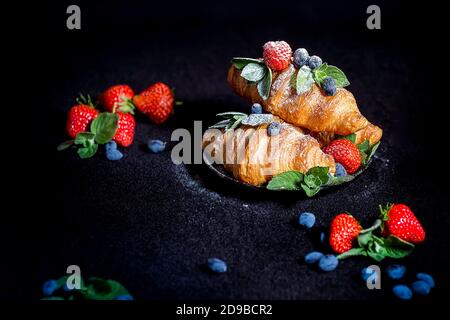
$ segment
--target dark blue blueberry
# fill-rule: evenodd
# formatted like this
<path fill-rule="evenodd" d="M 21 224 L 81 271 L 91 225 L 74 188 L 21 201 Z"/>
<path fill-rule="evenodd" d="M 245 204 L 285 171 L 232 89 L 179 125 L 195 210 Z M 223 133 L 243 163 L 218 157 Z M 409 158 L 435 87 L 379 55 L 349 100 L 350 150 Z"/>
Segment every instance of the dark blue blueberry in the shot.
<path fill-rule="evenodd" d="M 277 122 L 271 122 L 267 128 L 267 134 L 270 136 L 275 136 L 279 134 L 281 129 L 281 124 Z"/>
<path fill-rule="evenodd" d="M 304 259 L 305 263 L 309 264 L 313 264 L 318 262 L 324 255 L 320 252 L 314 251 L 309 253 L 304 257 Z"/>
<path fill-rule="evenodd" d="M 51 296 L 54 292 L 54 291 L 58 289 L 58 285 L 57 281 L 52 279 L 47 281 L 43 284 L 42 291 L 44 296 Z"/>
<path fill-rule="evenodd" d="M 420 280 L 413 282 L 411 285 L 413 292 L 420 295 L 427 295 L 430 293 L 431 289 L 431 288 L 428 283 L 422 280 Z"/>
<path fill-rule="evenodd" d="M 129 295 L 120 295 L 115 297 L 115 300 L 134 300 L 134 299 L 131 295 L 127 294 Z"/>
<path fill-rule="evenodd" d="M 210 270 L 215 273 L 223 273 L 227 271 L 227 267 L 226 263 L 222 260 L 217 258 L 209 258 L 207 262 L 207 265 Z"/>
<path fill-rule="evenodd" d="M 315 55 L 314 55 L 309 58 L 308 63 L 309 66 L 312 70 L 317 68 L 321 66 L 322 64 L 322 59 L 319 57 Z"/>
<path fill-rule="evenodd" d="M 300 48 L 295 51 L 293 56 L 294 58 L 294 66 L 298 69 L 308 64 L 309 58 L 309 54 L 307 50 L 303 48 Z"/>
<path fill-rule="evenodd" d="M 263 113 L 262 106 L 258 103 L 254 103 L 251 108 L 251 114 L 261 114 Z"/>
<path fill-rule="evenodd" d="M 164 152 L 166 143 L 160 140 L 149 140 L 147 144 L 148 147 L 151 152 L 156 153 Z"/>
<path fill-rule="evenodd" d="M 106 155 L 107 159 L 111 161 L 115 161 L 120 160 L 123 156 L 123 154 L 118 150 L 117 149 L 117 143 L 114 141 L 109 141 L 105 146 L 106 151 Z"/>
<path fill-rule="evenodd" d="M 370 277 L 374 280 L 376 281 L 378 277 L 378 273 L 373 268 L 367 267 L 361 270 L 361 276 L 364 281 L 367 281 L 369 278 Z M 376 276 L 373 276 L 374 275 Z"/>
<path fill-rule="evenodd" d="M 406 267 L 402 265 L 396 264 L 392 264 L 394 265 L 389 265 L 386 269 L 387 275 L 392 279 L 401 279 L 404 275 L 406 271 Z"/>
<path fill-rule="evenodd" d="M 395 296 L 396 296 L 400 299 L 404 300 L 408 300 L 412 298 L 412 292 L 410 288 L 405 285 L 395 285 L 392 290 Z"/>
<path fill-rule="evenodd" d="M 312 228 L 315 223 L 316 219 L 315 215 L 313 213 L 307 212 L 305 212 L 300 214 L 298 220 L 300 225 L 301 225 L 309 229 L 310 228 Z"/>
<path fill-rule="evenodd" d="M 339 263 L 338 259 L 334 255 L 330 254 L 326 255 L 324 255 L 319 261 L 319 268 L 323 271 L 327 272 L 332 271 L 337 267 Z"/>
<path fill-rule="evenodd" d="M 319 238 L 321 243 L 325 243 L 326 237 L 325 232 L 322 231 L 320 234 Z"/>
<path fill-rule="evenodd" d="M 424 281 L 432 288 L 435 286 L 435 282 L 433 278 L 430 274 L 424 273 L 419 273 L 416 275 L 417 279 Z"/>
<path fill-rule="evenodd" d="M 324 78 L 322 83 L 321 86 L 327 96 L 334 96 L 336 93 L 336 82 L 334 78 L 330 77 L 325 77 L 327 78 Z"/>
<path fill-rule="evenodd" d="M 347 175 L 346 169 L 344 168 L 342 164 L 338 163 L 336 163 L 336 169 L 335 176 L 338 177 L 342 177 Z"/>

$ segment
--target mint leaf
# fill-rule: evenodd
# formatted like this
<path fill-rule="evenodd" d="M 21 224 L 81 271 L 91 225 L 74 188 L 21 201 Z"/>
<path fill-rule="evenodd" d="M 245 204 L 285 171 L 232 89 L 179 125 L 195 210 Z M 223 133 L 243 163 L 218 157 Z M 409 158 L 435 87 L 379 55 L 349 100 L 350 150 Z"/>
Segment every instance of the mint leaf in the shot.
<path fill-rule="evenodd" d="M 58 151 L 62 151 L 70 147 L 74 144 L 74 140 L 69 140 L 67 141 L 66 141 L 58 145 L 57 148 Z"/>
<path fill-rule="evenodd" d="M 235 57 L 237 58 L 233 58 L 231 62 L 235 67 L 239 69 L 243 69 L 247 64 L 252 63 L 256 63 L 263 64 L 264 66 L 264 62 L 261 60 L 257 59 L 240 57 Z"/>
<path fill-rule="evenodd" d="M 304 178 L 304 184 L 309 187 L 313 189 L 319 188 L 322 184 L 322 182 L 320 178 L 314 175 L 306 175 Z"/>
<path fill-rule="evenodd" d="M 247 118 L 247 116 L 237 116 L 237 115 L 230 119 L 228 125 L 225 127 L 226 131 L 234 129 L 240 125 L 243 120 Z"/>
<path fill-rule="evenodd" d="M 310 90 L 311 87 L 314 81 L 313 76 L 313 75 L 310 68 L 306 66 L 302 66 L 298 71 L 296 79 L 296 91 L 298 95 L 300 95 Z"/>
<path fill-rule="evenodd" d="M 339 139 L 340 139 L 348 140 L 355 144 L 356 140 L 356 135 L 357 134 L 353 133 L 345 136 L 340 136 Z"/>
<path fill-rule="evenodd" d="M 117 114 L 115 113 L 104 112 L 95 118 L 91 124 L 91 131 L 95 136 L 95 141 L 100 144 L 104 144 L 110 141 L 114 136 L 117 130 L 118 126 L 118 120 L 119 118 Z"/>
<path fill-rule="evenodd" d="M 358 248 L 353 248 L 337 256 L 337 258 L 341 260 L 344 259 L 351 257 L 358 256 L 367 256 L 367 253 L 364 248 L 356 247 Z"/>
<path fill-rule="evenodd" d="M 239 112 L 225 112 L 217 114 L 217 116 L 224 117 L 222 118 L 228 119 L 233 118 L 235 116 L 247 116 L 247 114 Z"/>
<path fill-rule="evenodd" d="M 263 79 L 258 82 L 257 87 L 258 92 L 261 97 L 263 100 L 267 100 L 269 98 L 271 85 L 272 85 L 272 72 L 270 68 L 267 68 L 267 71 Z"/>
<path fill-rule="evenodd" d="M 96 143 L 93 144 L 86 147 L 79 148 L 77 152 L 80 157 L 80 158 L 84 159 L 92 157 L 97 152 L 98 148 L 98 144 L 94 144 Z"/>
<path fill-rule="evenodd" d="M 369 161 L 373 156 L 377 150 L 379 146 L 381 141 L 379 141 L 379 142 L 372 146 L 368 154 L 367 161 Z"/>
<path fill-rule="evenodd" d="M 370 144 L 368 140 L 365 140 L 364 142 L 357 145 L 357 147 L 360 152 L 367 153 L 370 147 Z"/>
<path fill-rule="evenodd" d="M 317 166 L 317 167 L 310 168 L 306 174 L 308 176 L 315 176 L 320 179 L 320 180 L 322 184 L 326 184 L 327 183 L 329 179 L 328 176 L 329 168 L 327 167 L 323 167 Z"/>
<path fill-rule="evenodd" d="M 249 81 L 254 82 L 260 81 L 264 77 L 266 73 L 268 68 L 264 65 L 263 65 L 251 62 L 253 63 L 249 63 L 242 69 L 241 76 L 245 79 Z"/>
<path fill-rule="evenodd" d="M 211 126 L 208 127 L 211 128 L 215 128 L 219 129 L 224 128 L 227 126 L 230 121 L 229 119 L 224 119 L 226 120 L 223 120 Z"/>
<path fill-rule="evenodd" d="M 94 141 L 95 134 L 91 132 L 81 132 L 76 135 L 74 142 L 76 145 L 80 145 L 87 146 L 89 141 Z"/>
<path fill-rule="evenodd" d="M 120 295 L 125 295 L 129 294 L 127 290 L 118 282 L 113 280 L 107 280 L 99 278 L 93 277 L 88 280 L 86 288 L 82 293 L 84 298 L 88 300 L 112 300 L 116 297 Z"/>
<path fill-rule="evenodd" d="M 402 258 L 410 254 L 413 250 L 415 246 L 411 243 L 405 241 L 395 236 L 389 236 L 388 238 L 384 238 L 383 241 L 383 245 L 385 250 L 385 254 L 387 257 L 396 258 Z"/>
<path fill-rule="evenodd" d="M 323 63 L 320 67 L 315 69 L 314 72 L 314 80 L 320 85 L 322 84 L 323 80 L 327 77 L 332 77 L 336 82 L 336 86 L 339 87 L 344 87 L 349 85 L 350 84 L 347 78 L 343 72 L 343 71 L 338 68 L 334 66 Z"/>
<path fill-rule="evenodd" d="M 347 176 L 343 176 L 339 177 L 333 176 L 332 180 L 326 185 L 333 186 L 334 186 L 342 184 L 350 181 L 354 179 L 356 177 L 352 175 L 345 175 Z"/>
<path fill-rule="evenodd" d="M 266 189 L 273 190 L 300 190 L 301 186 L 301 182 L 303 181 L 304 176 L 300 171 L 291 170 L 293 171 L 288 171 L 277 175 L 272 178 L 268 184 Z"/>
<path fill-rule="evenodd" d="M 320 187 L 319 186 L 313 187 L 308 186 L 305 182 L 302 182 L 301 185 L 302 188 L 305 192 L 308 197 L 312 197 L 320 191 Z"/>

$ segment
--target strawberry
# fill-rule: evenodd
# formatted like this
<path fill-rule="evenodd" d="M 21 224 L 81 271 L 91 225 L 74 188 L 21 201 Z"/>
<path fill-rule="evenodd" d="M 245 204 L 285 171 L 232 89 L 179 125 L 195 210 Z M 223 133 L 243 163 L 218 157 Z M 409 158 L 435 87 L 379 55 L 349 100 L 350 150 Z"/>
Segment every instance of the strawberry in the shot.
<path fill-rule="evenodd" d="M 78 104 L 72 107 L 69 111 L 66 126 L 66 130 L 69 136 L 74 139 L 78 133 L 88 131 L 91 121 L 98 116 L 99 112 L 92 103 L 90 96 L 88 94 L 87 98 L 80 94 L 80 98 L 77 98 Z"/>
<path fill-rule="evenodd" d="M 115 110 L 125 112 L 129 112 L 133 114 L 134 104 L 133 106 L 132 99 L 135 94 L 131 87 L 127 85 L 122 84 L 116 85 L 110 87 L 101 94 L 99 98 L 101 106 L 102 104 L 106 110 L 110 112 L 114 112 Z"/>
<path fill-rule="evenodd" d="M 324 152 L 333 156 L 334 160 L 342 165 L 346 169 L 347 173 L 351 174 L 357 171 L 360 166 L 361 162 L 361 156 L 359 151 L 355 144 L 349 140 L 343 139 L 339 139 L 337 140 L 333 140 L 329 145 L 324 148 Z"/>
<path fill-rule="evenodd" d="M 134 132 L 136 124 L 134 117 L 130 113 L 117 112 L 118 118 L 117 130 L 113 138 L 117 143 L 119 145 L 124 147 L 128 147 L 133 142 Z"/>
<path fill-rule="evenodd" d="M 425 232 L 422 226 L 410 208 L 404 204 L 399 204 L 389 205 L 389 204 L 384 208 L 380 206 L 381 216 L 383 220 L 383 233 L 387 235 L 393 235 L 405 241 L 415 244 L 419 243 L 425 240 Z"/>
<path fill-rule="evenodd" d="M 288 43 L 284 41 L 270 41 L 265 43 L 263 47 L 263 57 L 265 62 L 268 67 L 274 71 L 280 71 L 286 68 L 289 64 L 291 60 L 292 54 L 292 50 Z"/>
<path fill-rule="evenodd" d="M 333 220 L 331 226 L 329 241 L 332 249 L 338 253 L 343 253 L 351 249 L 352 249 L 354 240 L 356 239 L 362 229 L 359 223 L 354 217 L 347 213 L 339 213 Z"/>
<path fill-rule="evenodd" d="M 165 83 L 159 82 L 152 85 L 146 89 L 138 95 L 134 97 L 133 102 L 137 109 L 143 113 L 148 117 L 154 122 L 158 124 L 162 123 L 167 120 L 173 111 L 174 101 L 174 97 L 172 91 Z"/>

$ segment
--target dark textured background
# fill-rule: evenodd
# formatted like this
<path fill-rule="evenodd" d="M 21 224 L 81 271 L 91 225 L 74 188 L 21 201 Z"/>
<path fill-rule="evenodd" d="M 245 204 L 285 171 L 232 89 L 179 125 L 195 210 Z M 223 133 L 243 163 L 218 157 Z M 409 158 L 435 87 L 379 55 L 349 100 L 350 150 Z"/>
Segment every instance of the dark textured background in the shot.
<path fill-rule="evenodd" d="M 378 1 L 382 11 L 382 30 L 370 31 L 365 28 L 367 1 L 241 3 L 234 1 L 219 4 L 211 2 L 159 3 L 130 0 L 116 2 L 82 1 L 82 31 L 67 31 L 65 27 L 67 1 L 47 5 L 35 38 L 40 44 L 34 48 L 30 62 L 36 67 L 43 98 L 35 118 L 40 127 L 36 145 L 39 155 L 27 179 L 27 203 L 17 203 L 18 208 L 30 202 L 34 209 L 21 226 L 34 236 L 20 256 L 21 266 L 11 271 L 17 275 L 23 267 L 28 275 L 25 285 L 8 276 L 9 297 L 40 298 L 40 285 L 47 279 L 61 276 L 69 264 L 79 264 L 84 276 L 101 276 L 121 281 L 137 299 L 167 298 L 308 299 L 392 299 L 389 281 L 383 277 L 382 290 L 369 292 L 359 278 L 359 270 L 373 262 L 361 257 L 344 261 L 335 272 L 324 274 L 305 266 L 301 258 L 309 251 L 322 248 L 314 241 L 317 235 L 298 228 L 295 221 L 299 212 L 310 211 L 316 214 L 318 228 L 326 228 L 335 214 L 348 210 L 367 226 L 377 217 L 379 203 L 404 202 L 411 206 L 427 230 L 427 239 L 403 262 L 409 268 L 408 277 L 419 271 L 429 272 L 435 276 L 438 285 L 428 300 L 448 295 L 448 229 L 450 225 L 448 189 L 441 186 L 445 180 L 447 161 L 440 152 L 444 128 L 440 123 L 439 72 L 435 67 L 439 60 L 431 57 L 434 46 L 429 34 L 437 27 L 431 22 L 438 8 L 416 7 L 399 2 Z M 158 155 L 149 154 L 144 146 L 148 138 L 167 140 L 175 128 L 191 128 L 194 120 L 204 120 L 206 126 L 212 122 L 216 113 L 227 110 L 248 111 L 249 105 L 231 92 L 226 82 L 226 71 L 233 56 L 259 57 L 265 41 L 284 38 L 293 48 L 304 47 L 345 71 L 362 112 L 369 120 L 383 128 L 384 134 L 377 158 L 363 175 L 351 184 L 309 199 L 293 195 L 252 192 L 226 184 L 210 175 L 202 165 L 176 166 L 170 160 L 170 150 Z M 95 95 L 114 83 L 128 83 L 138 92 L 155 81 L 163 81 L 176 88 L 177 99 L 184 101 L 167 123 L 157 126 L 138 115 L 135 143 L 124 151 L 127 157 L 119 162 L 108 162 L 102 152 L 89 160 L 79 160 L 74 152 L 56 152 L 56 145 L 66 139 L 64 128 L 66 113 L 79 92 Z M 227 260 L 229 272 L 217 277 L 204 272 L 201 265 L 212 256 Z M 37 261 L 38 266 L 30 271 L 26 266 Z"/>

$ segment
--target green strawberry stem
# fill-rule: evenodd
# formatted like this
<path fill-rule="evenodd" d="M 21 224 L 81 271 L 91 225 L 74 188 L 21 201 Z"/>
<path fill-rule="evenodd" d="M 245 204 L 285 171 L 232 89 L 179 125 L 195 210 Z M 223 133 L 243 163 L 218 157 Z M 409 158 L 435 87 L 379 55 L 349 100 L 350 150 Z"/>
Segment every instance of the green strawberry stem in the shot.
<path fill-rule="evenodd" d="M 361 231 L 360 234 L 361 234 L 374 231 L 375 230 L 381 226 L 382 222 L 380 219 L 377 219 L 372 226 L 368 228 Z"/>

